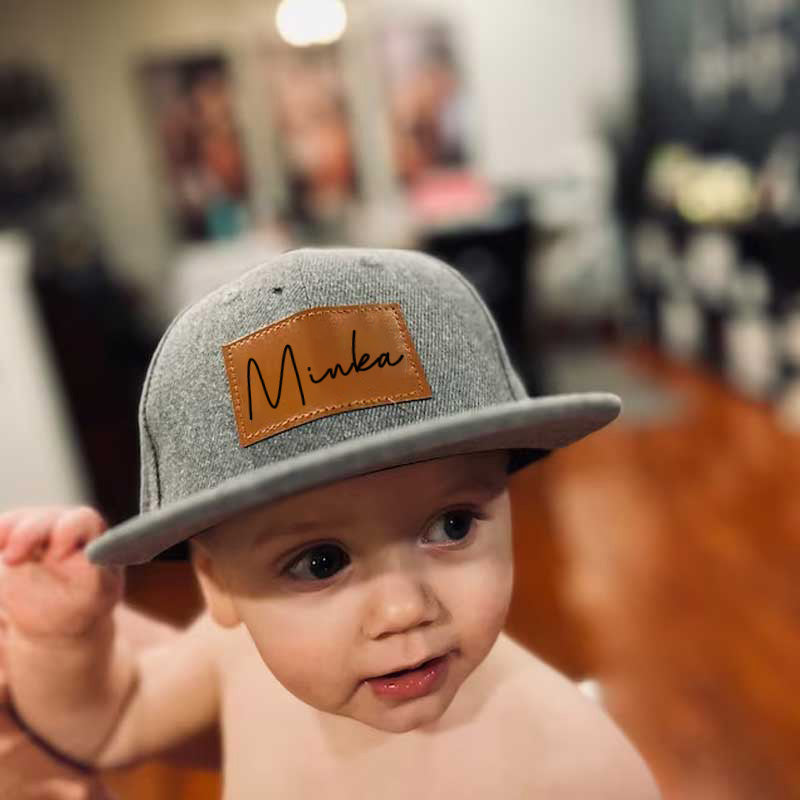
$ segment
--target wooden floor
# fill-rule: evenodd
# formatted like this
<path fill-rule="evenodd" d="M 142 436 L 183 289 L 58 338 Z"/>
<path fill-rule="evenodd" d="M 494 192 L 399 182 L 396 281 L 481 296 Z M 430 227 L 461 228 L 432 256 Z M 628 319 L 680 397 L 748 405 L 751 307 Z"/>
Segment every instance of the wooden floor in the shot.
<path fill-rule="evenodd" d="M 515 476 L 512 487 L 517 575 L 508 632 L 575 678 L 591 675 L 602 681 L 608 708 L 649 762 L 668 800 L 789 800 L 800 797 L 800 701 L 797 697 L 800 649 L 800 438 L 778 430 L 769 409 L 742 399 L 704 371 L 678 367 L 646 352 L 625 353 L 636 367 L 685 396 L 685 414 L 669 423 L 636 428 L 621 422 Z M 186 621 L 200 608 L 194 582 L 185 565 L 160 563 L 130 569 L 128 581 L 130 601 L 176 621 Z M 219 797 L 218 775 L 151 765 L 109 776 L 121 800 Z"/>

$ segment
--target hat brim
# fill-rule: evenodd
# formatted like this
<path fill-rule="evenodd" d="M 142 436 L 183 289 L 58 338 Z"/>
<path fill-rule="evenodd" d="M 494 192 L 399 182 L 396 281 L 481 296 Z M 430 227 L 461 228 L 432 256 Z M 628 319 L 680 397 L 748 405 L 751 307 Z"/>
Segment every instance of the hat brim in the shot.
<path fill-rule="evenodd" d="M 93 564 L 128 565 L 145 563 L 174 545 L 236 514 L 299 492 L 370 472 L 436 458 L 501 449 L 547 451 L 566 446 L 607 425 L 619 415 L 622 401 L 614 394 L 594 392 L 529 398 L 421 422 L 342 442 L 274 464 L 255 469 L 154 511 L 143 513 L 111 528 L 88 545 L 86 555 Z"/>

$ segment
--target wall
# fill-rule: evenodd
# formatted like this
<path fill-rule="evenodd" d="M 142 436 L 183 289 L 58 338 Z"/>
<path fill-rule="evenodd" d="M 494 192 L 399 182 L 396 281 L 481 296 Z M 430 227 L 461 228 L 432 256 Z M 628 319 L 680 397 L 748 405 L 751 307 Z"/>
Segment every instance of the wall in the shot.
<path fill-rule="evenodd" d="M 415 8 L 448 14 L 459 26 L 468 76 L 475 95 L 474 116 L 479 148 L 479 163 L 488 175 L 497 180 L 526 182 L 551 177 L 576 146 L 592 133 L 596 112 L 618 108 L 626 102 L 635 77 L 635 58 L 632 25 L 626 0 L 452 0 L 417 0 Z M 409 5 L 395 0 L 382 0 L 387 10 Z"/>
<path fill-rule="evenodd" d="M 267 214 L 281 191 L 274 177 L 259 88 L 249 61 L 259 40 L 273 32 L 273 3 L 268 0 L 140 0 L 122 3 L 99 0 L 0 0 L 0 58 L 22 58 L 43 64 L 58 83 L 81 186 L 114 265 L 137 284 L 156 295 L 175 248 L 166 223 L 157 156 L 152 144 L 133 78 L 134 67 L 143 56 L 220 46 L 231 54 L 239 85 L 240 117 L 247 135 L 245 145 L 258 190 L 255 201 L 259 214 Z M 500 0 L 419 0 L 415 8 L 451 17 L 460 33 L 464 65 L 474 94 L 473 114 L 478 166 L 490 179 L 526 183 L 554 174 L 591 131 L 595 111 L 624 102 L 632 81 L 632 48 L 625 0 Z M 397 0 L 350 2 L 356 20 L 367 12 L 376 20 L 410 6 Z M 368 196 L 378 197 L 383 188 L 378 170 L 371 168 Z M 361 121 L 370 119 L 370 93 L 366 90 L 359 114 Z M 380 135 L 373 134 L 367 152 L 381 151 Z M 359 136 L 369 136 L 360 125 Z"/>

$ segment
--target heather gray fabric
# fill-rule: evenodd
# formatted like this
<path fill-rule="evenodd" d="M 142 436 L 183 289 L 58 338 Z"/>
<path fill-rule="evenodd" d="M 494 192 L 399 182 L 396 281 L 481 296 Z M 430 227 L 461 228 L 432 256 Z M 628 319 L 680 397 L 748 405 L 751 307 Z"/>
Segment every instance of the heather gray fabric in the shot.
<path fill-rule="evenodd" d="M 308 488 L 372 471 L 443 456 L 505 448 L 520 450 L 517 467 L 535 459 L 535 452 L 565 446 L 611 422 L 620 412 L 619 397 L 600 392 L 529 399 L 522 382 L 510 363 L 495 322 L 473 286 L 456 270 L 432 257 L 406 250 L 304 249 L 286 253 L 255 268 L 186 309 L 173 322 L 159 344 L 146 377 L 139 409 L 141 460 L 141 514 L 113 528 L 89 545 L 87 555 L 95 563 L 133 564 L 146 562 L 176 543 L 236 513 Z M 220 346 L 298 312 L 320 306 L 354 305 L 399 302 L 432 391 L 432 398 L 357 409 L 319 418 L 246 447 L 240 448 Z"/>

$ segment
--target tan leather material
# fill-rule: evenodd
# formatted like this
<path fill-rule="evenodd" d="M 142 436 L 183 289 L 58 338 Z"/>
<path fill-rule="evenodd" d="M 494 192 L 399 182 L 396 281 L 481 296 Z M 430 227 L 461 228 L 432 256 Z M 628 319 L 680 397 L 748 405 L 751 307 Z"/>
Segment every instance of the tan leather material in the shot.
<path fill-rule="evenodd" d="M 298 313 L 260 329 L 222 347 L 240 446 L 245 447 L 284 431 L 318 418 L 366 407 L 430 398 L 432 393 L 399 304 L 370 304 L 350 306 L 318 307 Z"/>

